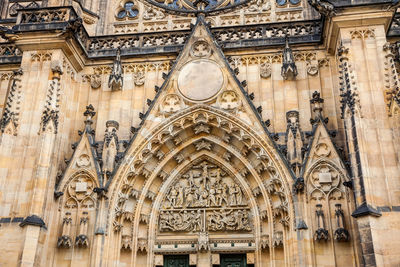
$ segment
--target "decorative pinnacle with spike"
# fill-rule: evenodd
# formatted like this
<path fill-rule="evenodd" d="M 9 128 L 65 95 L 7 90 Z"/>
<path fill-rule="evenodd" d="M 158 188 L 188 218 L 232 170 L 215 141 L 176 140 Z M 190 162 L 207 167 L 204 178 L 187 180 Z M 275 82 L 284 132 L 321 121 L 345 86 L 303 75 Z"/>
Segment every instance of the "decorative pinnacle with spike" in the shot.
<path fill-rule="evenodd" d="M 285 38 L 285 47 L 283 51 L 283 61 L 281 69 L 281 74 L 284 80 L 294 80 L 298 73 L 293 54 L 292 50 L 289 45 L 289 40 L 287 36 Z"/>
<path fill-rule="evenodd" d="M 116 54 L 116 58 L 114 61 L 113 65 L 112 72 L 109 77 L 109 82 L 108 84 L 112 91 L 122 90 L 123 84 L 122 66 L 121 61 L 121 53 L 120 48 L 118 48 Z"/>

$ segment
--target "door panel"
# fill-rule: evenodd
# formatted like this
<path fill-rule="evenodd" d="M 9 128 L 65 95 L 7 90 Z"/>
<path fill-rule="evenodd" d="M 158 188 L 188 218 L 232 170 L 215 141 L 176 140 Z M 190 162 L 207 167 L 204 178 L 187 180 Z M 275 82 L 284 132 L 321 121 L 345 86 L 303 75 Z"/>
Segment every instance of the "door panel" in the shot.
<path fill-rule="evenodd" d="M 221 267 L 245 267 L 247 266 L 246 261 L 246 255 L 244 254 L 226 254 L 224 255 L 220 255 L 220 261 Z"/>
<path fill-rule="evenodd" d="M 164 267 L 189 267 L 189 256 L 187 255 L 165 255 L 164 258 Z"/>

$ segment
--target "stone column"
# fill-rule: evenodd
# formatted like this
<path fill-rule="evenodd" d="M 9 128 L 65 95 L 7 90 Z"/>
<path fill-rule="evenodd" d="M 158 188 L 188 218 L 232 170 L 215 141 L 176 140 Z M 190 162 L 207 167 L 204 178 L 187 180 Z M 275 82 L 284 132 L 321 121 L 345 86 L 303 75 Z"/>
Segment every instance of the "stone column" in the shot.
<path fill-rule="evenodd" d="M 389 228 L 392 221 L 400 219 L 399 215 L 390 212 L 381 214 L 381 210 L 399 203 L 394 197 L 394 191 L 400 190 L 394 186 L 394 181 L 400 179 L 395 152 L 391 148 L 393 142 L 384 100 L 384 56 L 383 47 L 386 42 L 386 26 L 390 19 L 390 13 L 380 10 L 361 17 L 358 13 L 346 14 L 333 18 L 333 22 L 338 31 L 337 52 L 341 96 L 340 103 L 345 126 L 347 148 L 351 165 L 353 188 L 356 202 L 356 206 L 352 216 L 356 218 L 358 227 L 364 266 L 382 266 L 389 262 L 382 256 L 395 250 L 400 243 L 390 242 L 391 238 L 385 234 L 385 230 Z"/>
<path fill-rule="evenodd" d="M 34 266 L 39 243 L 40 228 L 47 228 L 43 219 L 45 203 L 49 179 L 49 173 L 52 161 L 55 139 L 57 133 L 58 123 L 58 105 L 60 94 L 60 77 L 62 74 L 61 63 L 53 58 L 50 77 L 46 97 L 45 106 L 42 114 L 39 132 L 39 145 L 38 149 L 39 153 L 36 168 L 36 172 L 33 178 L 33 193 L 30 206 L 30 215 L 26 217 L 20 225 L 22 227 L 26 227 L 25 240 L 21 260 L 21 266 Z M 61 61 L 61 53 L 59 53 L 60 59 Z"/>

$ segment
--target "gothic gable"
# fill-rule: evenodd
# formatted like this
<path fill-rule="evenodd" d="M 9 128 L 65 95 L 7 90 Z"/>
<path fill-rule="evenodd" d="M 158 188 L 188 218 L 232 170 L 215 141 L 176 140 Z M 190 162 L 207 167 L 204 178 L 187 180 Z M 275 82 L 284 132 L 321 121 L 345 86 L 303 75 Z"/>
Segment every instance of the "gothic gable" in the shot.
<path fill-rule="evenodd" d="M 69 184 L 76 173 L 83 172 L 88 174 L 95 179 L 96 183 L 96 187 L 102 183 L 102 179 L 101 170 L 99 163 L 97 159 L 97 153 L 94 147 L 95 143 L 94 138 L 94 131 L 91 127 L 91 117 L 88 117 L 85 122 L 86 125 L 84 131 L 80 133 L 81 137 L 79 141 L 72 145 L 74 152 L 68 162 L 67 166 L 62 175 L 60 179 L 56 185 L 56 192 L 63 192 L 67 189 L 64 188 Z M 92 107 L 90 108 L 85 113 L 94 108 Z M 92 110 L 93 114 L 92 117 L 96 113 Z"/>

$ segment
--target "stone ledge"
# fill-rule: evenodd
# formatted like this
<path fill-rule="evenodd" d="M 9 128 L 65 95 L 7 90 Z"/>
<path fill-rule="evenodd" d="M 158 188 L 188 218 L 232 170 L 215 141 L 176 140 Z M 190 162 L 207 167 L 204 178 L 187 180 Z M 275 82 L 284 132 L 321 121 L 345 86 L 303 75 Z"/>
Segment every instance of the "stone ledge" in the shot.
<path fill-rule="evenodd" d="M 29 216 L 28 216 L 21 222 L 19 226 L 22 227 L 23 227 L 27 225 L 37 226 L 42 227 L 45 229 L 47 229 L 45 223 L 42 218 L 41 218 L 36 215 L 31 215 Z"/>
<path fill-rule="evenodd" d="M 366 216 L 372 216 L 379 217 L 383 215 L 379 212 L 379 211 L 368 204 L 366 203 L 364 203 L 358 207 L 352 214 L 351 216 L 355 218 Z"/>

